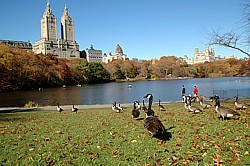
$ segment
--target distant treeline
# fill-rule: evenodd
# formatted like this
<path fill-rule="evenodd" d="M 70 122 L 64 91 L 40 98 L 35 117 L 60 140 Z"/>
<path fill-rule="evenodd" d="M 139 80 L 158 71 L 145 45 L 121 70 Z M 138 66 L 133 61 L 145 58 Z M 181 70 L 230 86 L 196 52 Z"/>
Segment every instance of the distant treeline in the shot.
<path fill-rule="evenodd" d="M 86 59 L 77 59 L 71 60 L 61 59 L 51 55 L 52 54 L 42 55 L 38 55 L 32 52 L 27 52 L 19 48 L 11 48 L 4 45 L 0 45 L 0 91 L 23 90 L 31 89 L 46 88 L 67 85 L 67 86 L 72 85 L 94 83 L 100 83 L 119 80 L 141 80 L 148 79 L 152 80 L 165 79 L 170 79 L 180 77 L 216 77 L 239 76 L 250 76 L 250 58 L 237 60 L 238 59 L 230 59 L 221 61 L 209 62 L 201 64 L 189 65 L 184 63 L 174 56 L 164 56 L 153 62 L 150 60 L 141 60 L 135 59 L 122 61 L 120 60 L 115 60 L 107 64 L 87 62 Z"/>

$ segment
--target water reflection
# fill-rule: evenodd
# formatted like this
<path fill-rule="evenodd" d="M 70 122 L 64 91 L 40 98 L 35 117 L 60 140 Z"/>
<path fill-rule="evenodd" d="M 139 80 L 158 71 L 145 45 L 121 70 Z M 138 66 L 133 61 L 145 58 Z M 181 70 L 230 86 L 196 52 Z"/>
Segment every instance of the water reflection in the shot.
<path fill-rule="evenodd" d="M 110 104 L 116 101 L 122 103 L 131 103 L 135 100 L 143 101 L 143 96 L 147 93 L 152 93 L 154 96 L 154 102 L 161 98 L 161 101 L 171 101 L 175 100 L 179 101 L 181 98 L 181 86 L 185 84 L 186 90 L 186 94 L 192 94 L 194 84 L 195 86 L 196 84 L 199 90 L 199 95 L 209 96 L 213 95 L 213 90 L 230 90 L 232 93 L 232 95 L 237 95 L 238 92 L 233 91 L 232 89 L 244 89 L 242 95 L 250 96 L 250 77 L 236 77 L 232 78 L 213 78 L 197 79 L 175 80 L 153 81 L 125 82 L 121 83 L 112 83 L 89 85 L 83 85 L 82 87 L 76 86 L 69 87 L 65 88 L 60 87 L 60 88 L 43 89 L 42 91 L 28 91 L 16 92 L 0 93 L 0 107 L 4 107 L 23 106 L 30 101 L 33 101 L 37 103 L 42 106 L 52 105 L 56 105 L 56 103 L 60 103 L 62 105 L 70 105 L 74 104 L 76 105 L 83 104 L 81 105 L 98 104 Z"/>

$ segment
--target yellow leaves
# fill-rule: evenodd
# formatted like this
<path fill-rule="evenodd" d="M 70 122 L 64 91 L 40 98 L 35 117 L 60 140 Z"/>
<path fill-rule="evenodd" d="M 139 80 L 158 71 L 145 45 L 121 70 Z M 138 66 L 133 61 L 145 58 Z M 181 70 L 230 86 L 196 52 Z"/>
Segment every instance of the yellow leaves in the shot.
<path fill-rule="evenodd" d="M 136 140 L 132 140 L 131 143 L 135 143 L 139 141 Z"/>
<path fill-rule="evenodd" d="M 246 151 L 245 150 L 244 155 L 249 155 L 249 153 L 250 152 Z"/>

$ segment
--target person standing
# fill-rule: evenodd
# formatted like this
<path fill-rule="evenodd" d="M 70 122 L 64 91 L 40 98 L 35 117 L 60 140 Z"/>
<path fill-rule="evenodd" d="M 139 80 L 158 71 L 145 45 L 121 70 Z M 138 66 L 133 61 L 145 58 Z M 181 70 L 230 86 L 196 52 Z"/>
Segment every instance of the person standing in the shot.
<path fill-rule="evenodd" d="M 182 96 L 186 95 L 185 94 L 185 87 L 186 86 L 182 85 Z"/>
<path fill-rule="evenodd" d="M 194 87 L 194 88 L 193 92 L 195 98 L 196 97 L 198 96 L 198 89 L 195 85 Z"/>

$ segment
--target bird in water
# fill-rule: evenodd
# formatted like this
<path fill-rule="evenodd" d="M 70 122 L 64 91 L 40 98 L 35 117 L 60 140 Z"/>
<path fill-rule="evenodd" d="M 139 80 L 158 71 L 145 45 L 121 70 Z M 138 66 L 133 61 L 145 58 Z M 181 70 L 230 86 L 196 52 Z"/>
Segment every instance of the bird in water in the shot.
<path fill-rule="evenodd" d="M 61 113 L 61 112 L 65 110 L 59 106 L 59 104 L 58 102 L 56 110 Z"/>

